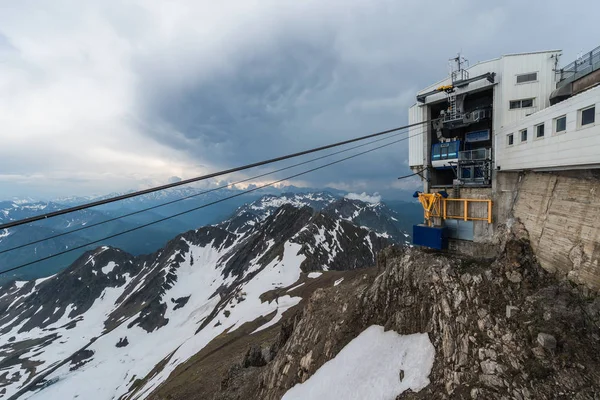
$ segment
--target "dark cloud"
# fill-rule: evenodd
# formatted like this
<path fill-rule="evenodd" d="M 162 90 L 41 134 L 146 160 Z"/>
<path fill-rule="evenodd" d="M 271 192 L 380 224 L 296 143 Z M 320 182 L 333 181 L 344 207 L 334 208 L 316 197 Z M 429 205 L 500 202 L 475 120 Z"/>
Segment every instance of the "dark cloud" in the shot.
<path fill-rule="evenodd" d="M 226 6 L 211 2 L 129 4 L 120 8 L 108 1 L 73 7 L 69 17 L 55 11 L 61 7 L 49 8 L 31 21 L 27 3 L 0 14 L 0 121 L 3 140 L 0 155 L 0 188 L 5 193 L 59 189 L 62 195 L 84 191 L 108 192 L 184 178 L 314 147 L 407 124 L 407 108 L 415 102 L 415 92 L 447 75 L 447 60 L 461 50 L 472 64 L 507 53 L 564 48 L 563 62 L 598 45 L 593 29 L 599 5 L 590 0 L 572 8 L 557 0 L 486 2 L 471 0 L 432 3 L 420 1 L 313 1 L 284 3 L 266 0 Z M 389 193 L 417 182 L 398 183 L 396 177 L 407 174 L 407 142 L 400 143 L 297 179 L 291 183 L 319 186 L 334 185 L 353 191 Z M 281 178 L 328 161 L 322 161 L 274 175 Z M 229 178 L 243 178 L 270 171 L 264 168 Z"/>

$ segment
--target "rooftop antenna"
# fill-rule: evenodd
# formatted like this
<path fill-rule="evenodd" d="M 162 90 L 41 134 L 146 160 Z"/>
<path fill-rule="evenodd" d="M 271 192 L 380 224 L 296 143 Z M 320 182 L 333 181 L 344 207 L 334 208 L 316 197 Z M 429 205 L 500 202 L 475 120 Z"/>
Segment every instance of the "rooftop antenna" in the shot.
<path fill-rule="evenodd" d="M 562 79 L 562 69 L 559 69 L 558 67 L 560 56 L 563 54 L 561 53 L 555 53 L 551 55 L 550 58 L 553 59 L 554 63 L 553 71 L 555 72 L 555 78 L 558 78 L 559 73 L 561 76 L 558 80 Z"/>
<path fill-rule="evenodd" d="M 468 79 L 468 73 L 466 69 L 469 65 L 468 60 L 462 56 L 460 52 L 458 52 L 456 57 L 449 59 L 450 74 L 452 82 L 453 83 L 461 80 Z"/>

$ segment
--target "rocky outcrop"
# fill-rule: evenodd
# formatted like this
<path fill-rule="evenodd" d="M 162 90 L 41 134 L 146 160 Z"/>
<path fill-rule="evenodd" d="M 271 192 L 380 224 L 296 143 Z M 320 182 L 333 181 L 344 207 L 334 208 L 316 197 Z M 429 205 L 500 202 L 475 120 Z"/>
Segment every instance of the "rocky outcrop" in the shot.
<path fill-rule="evenodd" d="M 414 249 L 388 248 L 379 255 L 377 276 L 367 274 L 335 287 L 316 291 L 272 361 L 262 368 L 259 378 L 246 382 L 246 393 L 259 393 L 261 399 L 278 399 L 295 384 L 306 381 L 319 367 L 332 358 L 351 340 L 370 325 L 378 324 L 402 334 L 427 332 L 437 352 L 430 378 L 432 383 L 419 393 L 403 393 L 399 398 L 432 399 L 476 398 L 485 399 L 594 399 L 600 396 L 600 337 L 598 331 L 600 316 L 600 300 L 596 297 L 585 297 L 575 285 L 558 280 L 539 266 L 530 247 L 527 234 L 518 223 L 503 239 L 501 256 L 492 261 L 470 259 Z M 229 398 L 226 391 L 215 398 Z"/>
<path fill-rule="evenodd" d="M 340 271 L 370 267 L 374 265 L 376 254 L 384 248 L 392 244 L 389 240 L 378 235 L 374 232 L 357 226 L 349 222 L 335 218 L 323 213 L 317 213 L 293 240 L 303 246 L 300 253 L 307 256 L 301 267 L 304 272 L 321 271 L 325 265 L 328 270 L 336 270 Z M 320 245 L 323 242 L 330 244 L 326 246 Z"/>

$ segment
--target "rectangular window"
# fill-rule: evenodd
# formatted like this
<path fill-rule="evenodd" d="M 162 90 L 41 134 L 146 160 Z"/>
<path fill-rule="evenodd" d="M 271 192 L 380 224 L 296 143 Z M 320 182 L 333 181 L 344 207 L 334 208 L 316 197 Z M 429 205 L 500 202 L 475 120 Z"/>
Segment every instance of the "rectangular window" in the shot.
<path fill-rule="evenodd" d="M 536 136 L 537 138 L 541 138 L 544 137 L 544 129 L 545 125 L 544 124 L 540 124 L 535 127 L 536 131 Z"/>
<path fill-rule="evenodd" d="M 517 83 L 523 83 L 537 81 L 537 72 L 532 72 L 534 73 L 529 73 L 517 75 Z"/>
<path fill-rule="evenodd" d="M 513 100 L 509 102 L 509 108 L 512 109 L 528 108 L 533 107 L 533 97 L 529 99 Z"/>
<path fill-rule="evenodd" d="M 507 142 L 509 146 L 512 146 L 514 143 L 514 134 L 510 134 L 508 135 L 507 136 Z"/>
<path fill-rule="evenodd" d="M 595 106 L 593 106 L 586 109 L 581 110 L 581 126 L 592 124 L 595 122 Z"/>
<path fill-rule="evenodd" d="M 526 108 L 533 107 L 533 99 L 523 99 L 525 100 L 521 100 L 521 108 Z"/>
<path fill-rule="evenodd" d="M 525 130 L 521 130 L 520 133 L 521 138 L 521 142 L 523 142 L 527 141 L 527 129 L 523 129 Z"/>
<path fill-rule="evenodd" d="M 566 116 L 562 116 L 555 119 L 555 132 L 562 132 L 566 130 Z"/>

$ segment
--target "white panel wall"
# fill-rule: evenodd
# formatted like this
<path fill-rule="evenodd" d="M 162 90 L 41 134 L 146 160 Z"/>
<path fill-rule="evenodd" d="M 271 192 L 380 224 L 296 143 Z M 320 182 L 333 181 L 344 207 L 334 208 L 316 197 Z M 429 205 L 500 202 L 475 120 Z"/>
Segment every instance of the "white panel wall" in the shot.
<path fill-rule="evenodd" d="M 524 118 L 520 121 L 506 126 L 495 132 L 495 156 L 496 164 L 501 170 L 550 169 L 561 167 L 574 167 L 594 164 L 600 167 L 600 86 L 599 86 Z M 584 127 L 580 127 L 580 110 L 592 105 L 596 105 L 595 123 Z M 567 117 L 566 132 L 555 133 L 554 119 L 563 115 Z M 543 138 L 536 138 L 535 125 L 545 123 L 545 134 Z M 520 131 L 528 128 L 528 138 L 527 142 L 521 142 Z M 507 135 L 514 134 L 514 144 L 509 147 Z"/>
<path fill-rule="evenodd" d="M 525 117 L 549 106 L 549 96 L 556 86 L 553 55 L 559 53 L 557 50 L 552 52 L 530 53 L 524 54 L 503 56 L 497 74 L 500 89 L 496 98 L 494 106 L 496 116 L 494 129 L 497 129 L 520 120 Z M 516 109 L 510 110 L 509 105 L 511 100 L 529 99 L 534 97 L 534 106 L 530 108 Z M 517 75 L 537 72 L 538 81 L 516 84 Z"/>
<path fill-rule="evenodd" d="M 424 152 L 423 148 L 424 144 L 424 136 L 423 134 L 426 128 L 425 124 L 413 127 L 410 127 L 408 131 L 409 139 L 409 167 L 418 166 L 424 166 Z M 409 108 L 409 124 L 411 124 L 423 121 L 423 111 L 424 107 L 416 104 Z"/>

